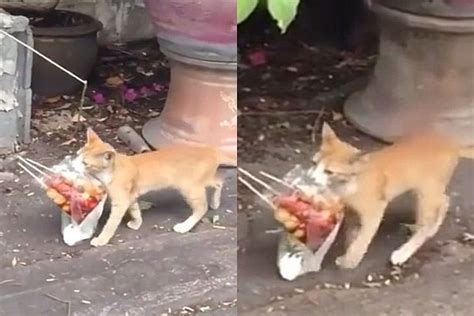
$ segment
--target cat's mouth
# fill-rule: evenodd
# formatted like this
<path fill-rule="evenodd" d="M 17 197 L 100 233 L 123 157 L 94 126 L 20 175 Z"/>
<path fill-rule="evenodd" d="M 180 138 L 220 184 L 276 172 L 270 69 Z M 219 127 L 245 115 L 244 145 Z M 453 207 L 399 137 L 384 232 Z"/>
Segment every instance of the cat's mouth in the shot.
<path fill-rule="evenodd" d="M 83 158 L 80 156 L 78 156 L 72 160 L 72 166 L 75 171 L 81 174 L 84 174 L 86 171 L 86 166 L 85 166 Z"/>

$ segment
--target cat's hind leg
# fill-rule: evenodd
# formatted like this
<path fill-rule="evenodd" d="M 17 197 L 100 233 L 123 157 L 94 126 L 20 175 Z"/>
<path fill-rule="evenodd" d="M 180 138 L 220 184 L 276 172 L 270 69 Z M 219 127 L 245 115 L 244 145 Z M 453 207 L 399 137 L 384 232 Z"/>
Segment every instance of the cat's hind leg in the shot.
<path fill-rule="evenodd" d="M 416 228 L 415 232 L 406 243 L 392 253 L 390 260 L 393 265 L 400 265 L 406 262 L 426 241 L 434 236 L 438 231 L 446 216 L 449 206 L 449 197 L 439 191 L 436 194 L 432 194 L 425 192 L 418 194 L 418 204 Z"/>
<path fill-rule="evenodd" d="M 136 202 L 133 202 L 128 210 L 129 216 L 130 214 L 130 219 L 127 223 L 127 225 L 130 229 L 137 230 L 140 228 L 143 222 L 142 216 L 138 201 L 134 201 Z"/>
<path fill-rule="evenodd" d="M 192 215 L 182 222 L 175 225 L 173 228 L 174 231 L 180 233 L 185 233 L 190 231 L 204 216 L 208 210 L 208 206 L 206 192 L 205 188 L 194 188 L 181 193 L 190 207 L 192 211 Z"/>

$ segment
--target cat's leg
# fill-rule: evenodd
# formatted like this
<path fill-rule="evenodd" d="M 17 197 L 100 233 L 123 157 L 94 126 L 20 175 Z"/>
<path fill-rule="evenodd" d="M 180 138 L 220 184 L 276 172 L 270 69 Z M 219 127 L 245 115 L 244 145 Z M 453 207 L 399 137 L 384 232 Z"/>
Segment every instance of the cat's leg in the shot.
<path fill-rule="evenodd" d="M 221 198 L 223 185 L 223 181 L 220 179 L 216 177 L 213 181 L 210 186 L 212 187 L 213 191 L 211 196 L 210 207 L 211 209 L 215 210 L 219 209 L 221 202 Z"/>
<path fill-rule="evenodd" d="M 130 214 L 130 219 L 127 223 L 127 225 L 130 229 L 137 230 L 141 227 L 142 223 L 143 223 L 142 216 L 138 201 L 134 201 L 136 202 L 133 202 L 128 210 L 129 216 Z"/>
<path fill-rule="evenodd" d="M 96 247 L 106 245 L 114 235 L 118 227 L 126 213 L 130 205 L 130 200 L 123 197 L 118 199 L 111 197 L 111 201 L 112 205 L 110 214 L 108 219 L 101 233 L 96 237 L 91 240 L 91 245 Z"/>
<path fill-rule="evenodd" d="M 418 203 L 416 229 L 415 233 L 410 238 L 406 243 L 392 253 L 390 260 L 393 265 L 400 265 L 406 262 L 426 241 L 434 236 L 438 231 L 446 216 L 449 206 L 449 197 L 443 193 L 440 194 L 438 190 L 436 195 L 427 192 L 418 194 Z"/>
<path fill-rule="evenodd" d="M 346 214 L 344 220 L 344 244 L 346 249 L 347 249 L 358 234 L 360 230 L 360 227 L 359 222 L 357 218 L 357 215 L 352 213 L 353 212 L 346 211 Z"/>
<path fill-rule="evenodd" d="M 185 233 L 190 231 L 204 216 L 208 210 L 208 206 L 206 194 L 206 190 L 203 188 L 198 189 L 193 189 L 186 192 L 182 192 L 183 196 L 190 207 L 192 211 L 192 215 L 182 222 L 177 224 L 173 227 L 174 231 L 180 233 Z"/>
<path fill-rule="evenodd" d="M 381 200 L 375 200 L 365 197 L 361 197 L 358 203 L 354 203 L 352 206 L 359 216 L 360 222 L 360 227 L 357 231 L 357 234 L 348 247 L 344 255 L 337 258 L 336 261 L 336 265 L 344 269 L 352 269 L 357 267 L 364 256 L 380 225 L 383 215 L 388 203 Z"/>

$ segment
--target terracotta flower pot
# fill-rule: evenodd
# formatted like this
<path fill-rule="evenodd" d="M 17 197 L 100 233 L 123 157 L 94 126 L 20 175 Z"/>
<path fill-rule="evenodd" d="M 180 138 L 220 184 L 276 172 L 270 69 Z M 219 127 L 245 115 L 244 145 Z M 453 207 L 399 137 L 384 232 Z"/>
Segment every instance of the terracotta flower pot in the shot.
<path fill-rule="evenodd" d="M 180 142 L 213 144 L 228 152 L 235 155 L 237 150 L 237 135 L 236 131 L 237 111 L 237 86 L 236 5 L 235 0 L 216 1 L 176 0 L 146 0 L 146 4 L 155 26 L 161 51 L 167 56 L 170 62 L 171 79 L 169 91 L 164 110 L 159 117 L 150 121 L 144 126 L 143 133 L 144 137 L 153 147 L 157 148 L 164 144 Z"/>
<path fill-rule="evenodd" d="M 413 128 L 422 124 L 433 123 L 435 127 L 451 135 L 464 144 L 474 144 L 474 110 L 474 92 L 473 88 L 474 71 L 474 2 L 465 0 L 434 0 L 430 1 L 420 0 L 380 0 L 373 3 L 372 8 L 378 18 L 380 27 L 380 43 L 379 56 L 371 79 L 365 90 L 356 93 L 349 98 L 345 105 L 345 113 L 349 121 L 361 130 L 375 137 L 389 142 L 402 135 L 405 128 Z"/>

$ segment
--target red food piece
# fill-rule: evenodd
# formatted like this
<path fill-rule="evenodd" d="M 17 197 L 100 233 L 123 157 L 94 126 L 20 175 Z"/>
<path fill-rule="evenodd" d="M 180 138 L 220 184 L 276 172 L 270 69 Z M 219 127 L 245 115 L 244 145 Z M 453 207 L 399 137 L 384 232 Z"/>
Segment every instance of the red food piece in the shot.
<path fill-rule="evenodd" d="M 279 208 L 283 208 L 292 214 L 295 215 L 300 223 L 297 227 L 306 229 L 306 235 L 303 241 L 310 249 L 314 250 L 318 249 L 334 228 L 337 223 L 338 219 L 336 214 L 330 210 L 325 208 L 324 202 L 313 203 L 307 199 L 296 194 L 294 194 L 287 196 L 281 196 L 276 199 L 275 203 Z"/>
<path fill-rule="evenodd" d="M 48 186 L 54 189 L 60 194 L 66 198 L 70 203 L 70 215 L 76 222 L 80 223 L 98 204 L 98 200 L 94 197 L 90 197 L 87 199 L 83 199 L 81 195 L 82 190 L 80 190 L 80 186 L 76 187 L 68 183 L 64 177 L 60 176 L 56 176 L 47 180 L 46 183 Z"/>

